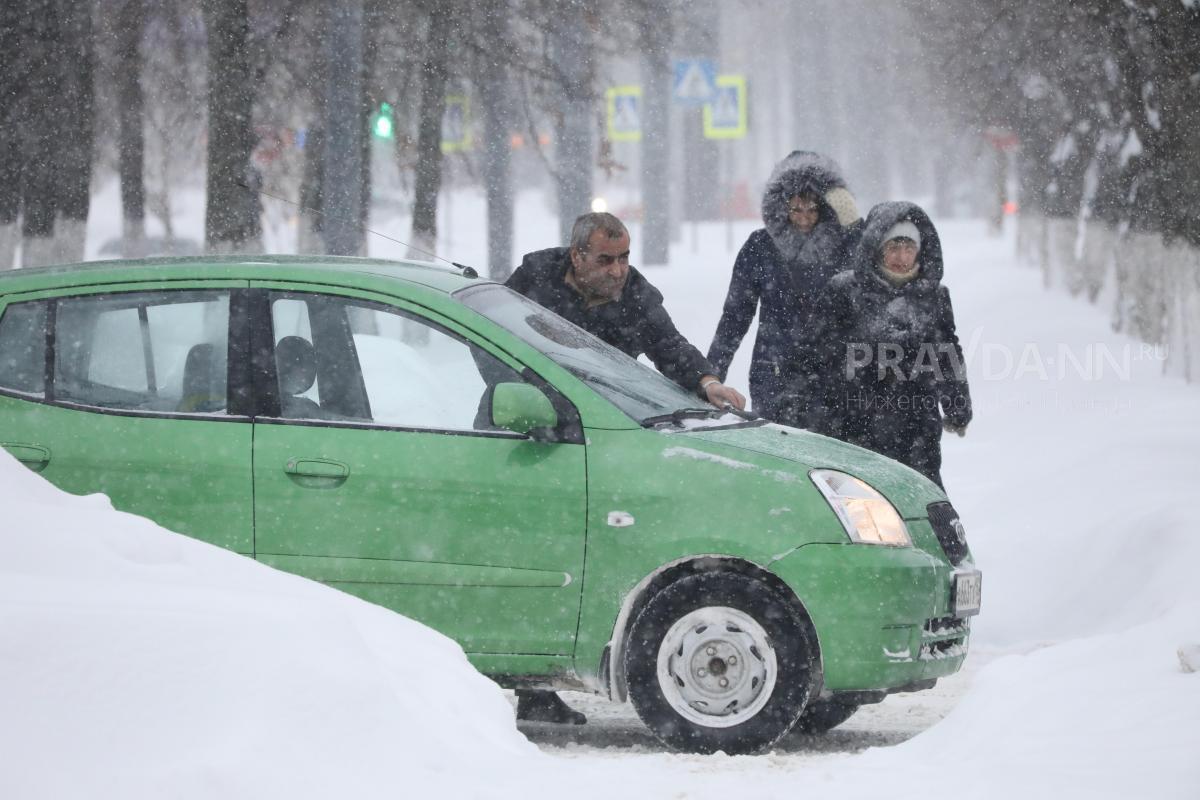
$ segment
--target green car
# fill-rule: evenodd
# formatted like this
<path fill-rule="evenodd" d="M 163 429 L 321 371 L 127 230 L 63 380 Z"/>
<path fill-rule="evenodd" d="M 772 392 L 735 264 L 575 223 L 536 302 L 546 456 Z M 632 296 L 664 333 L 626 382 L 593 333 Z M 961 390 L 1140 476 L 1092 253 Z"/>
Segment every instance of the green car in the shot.
<path fill-rule="evenodd" d="M 320 581 L 423 622 L 457 640 L 479 670 L 506 686 L 588 690 L 631 702 L 650 729 L 671 747 L 702 752 L 761 751 L 796 725 L 811 733 L 827 730 L 888 693 L 923 689 L 961 668 L 981 587 L 957 515 L 939 487 L 900 464 L 842 442 L 717 410 L 642 364 L 499 284 L 426 265 L 325 257 L 211 257 L 30 269 L 0 275 L 0 445 L 67 492 L 107 494 L 116 507 L 283 570 Z"/>

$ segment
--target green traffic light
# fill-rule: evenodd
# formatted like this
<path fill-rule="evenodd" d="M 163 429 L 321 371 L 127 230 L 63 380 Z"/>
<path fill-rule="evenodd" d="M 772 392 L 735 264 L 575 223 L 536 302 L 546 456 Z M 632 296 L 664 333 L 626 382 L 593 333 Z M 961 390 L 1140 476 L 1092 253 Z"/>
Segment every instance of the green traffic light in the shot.
<path fill-rule="evenodd" d="M 389 139 L 393 138 L 394 132 L 394 126 L 392 118 L 392 106 L 388 103 L 382 103 L 373 123 L 373 134 L 378 138 L 385 139 Z"/>

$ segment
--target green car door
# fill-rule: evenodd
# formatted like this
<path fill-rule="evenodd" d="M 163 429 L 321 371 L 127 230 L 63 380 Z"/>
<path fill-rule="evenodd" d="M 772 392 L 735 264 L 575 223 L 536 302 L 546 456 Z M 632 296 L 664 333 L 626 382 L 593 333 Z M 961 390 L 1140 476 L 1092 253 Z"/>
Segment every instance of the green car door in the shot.
<path fill-rule="evenodd" d="M 583 443 L 545 443 L 493 426 L 489 411 L 491 385 L 524 381 L 514 368 L 474 343 L 448 320 L 436 322 L 387 298 L 294 292 L 281 285 L 256 284 L 256 388 L 260 403 L 254 438 L 256 546 L 258 560 L 326 583 L 419 620 L 455 638 L 470 653 L 566 656 L 572 652 L 579 612 L 586 515 L 585 459 Z"/>
<path fill-rule="evenodd" d="M 112 285 L 68 296 L 36 295 L 10 297 L 0 319 L 0 416 L 5 422 L 0 444 L 56 485 L 75 494 L 105 493 L 118 509 L 150 517 L 167 528 L 246 554 L 252 553 L 251 419 L 230 405 L 228 376 L 231 312 L 245 284 L 200 282 L 182 287 L 179 283 Z"/>

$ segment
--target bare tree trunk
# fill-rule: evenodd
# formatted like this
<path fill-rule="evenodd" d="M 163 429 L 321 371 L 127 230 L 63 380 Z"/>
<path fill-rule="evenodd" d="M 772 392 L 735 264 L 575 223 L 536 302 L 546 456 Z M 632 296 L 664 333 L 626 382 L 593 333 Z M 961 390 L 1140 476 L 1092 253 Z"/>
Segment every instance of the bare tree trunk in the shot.
<path fill-rule="evenodd" d="M 0 251 L 0 271 L 13 267 L 19 237 L 18 222 L 21 200 L 20 186 L 21 174 L 21 127 L 17 99 L 26 88 L 17 77 L 21 73 L 18 69 L 22 53 L 18 44 L 18 19 L 25 11 L 14 3 L 0 4 L 0 114 L 0 188 Z"/>
<path fill-rule="evenodd" d="M 58 0 L 61 29 L 60 47 L 62 76 L 60 102 L 62 107 L 71 109 L 71 124 L 55 126 L 55 133 L 59 138 L 60 155 L 58 184 L 60 191 L 59 219 L 56 234 L 57 260 L 66 264 L 84 260 L 93 162 L 95 42 L 92 17 L 92 3 L 75 0 Z"/>
<path fill-rule="evenodd" d="M 562 106 L 556 137 L 556 177 L 561 244 L 567 244 L 575 217 L 589 211 L 593 193 L 593 66 L 590 60 L 591 34 L 585 21 L 586 13 L 558 14 L 551 20 L 550 38 L 551 59 L 562 85 Z"/>
<path fill-rule="evenodd" d="M 933 187 L 933 214 L 939 219 L 947 219 L 953 216 L 955 212 L 953 192 L 954 188 L 954 180 L 957 166 L 954 157 L 956 150 L 950 144 L 953 140 L 948 136 L 944 136 L 943 141 L 947 143 L 937 156 L 932 159 Z"/>
<path fill-rule="evenodd" d="M 859 86 L 839 86 L 845 98 L 853 98 L 848 104 L 848 110 L 853 157 L 841 165 L 850 174 L 856 197 L 863 209 L 889 198 L 888 159 L 886 149 L 890 139 L 885 116 L 892 100 L 887 91 L 886 55 L 876 46 L 874 36 L 863 36 L 860 30 L 859 35 L 850 34 L 855 45 L 850 54 L 867 78 L 861 80 Z M 854 20 L 847 15 L 855 15 L 867 20 L 867 31 L 877 31 L 882 27 L 874 4 L 860 0 L 845 7 L 849 10 L 841 17 L 844 25 L 855 25 Z"/>
<path fill-rule="evenodd" d="M 513 253 L 513 202 L 514 198 L 511 165 L 512 96 L 508 86 L 508 73 L 501 59 L 489 59 L 485 55 L 477 58 L 476 71 L 484 119 L 484 155 L 482 172 L 487 200 L 488 274 L 494 280 L 503 281 L 511 274 Z M 479 8 L 480 30 L 484 44 L 484 54 L 503 53 L 509 46 L 511 6 L 507 0 L 486 0 Z"/>
<path fill-rule="evenodd" d="M 322 220 L 324 207 L 324 179 L 326 102 L 328 93 L 329 45 L 323 40 L 318 40 L 321 46 L 315 47 L 310 68 L 315 78 L 306 85 L 308 101 L 314 113 L 300 143 L 303 155 L 303 168 L 299 190 L 300 215 L 297 242 L 297 252 L 303 254 L 324 254 L 325 250 Z M 330 7 L 317 5 L 313 7 L 314 22 L 317 30 L 328 32 Z"/>
<path fill-rule="evenodd" d="M 248 15 L 247 0 L 203 0 L 202 5 L 208 36 L 208 100 L 209 122 L 206 223 L 206 248 L 212 252 L 236 252 L 261 251 L 261 203 L 254 186 L 251 156 L 256 141 L 252 121 L 254 91 L 248 47 Z"/>
<path fill-rule="evenodd" d="M 661 0 L 654 0 L 647 4 L 642 22 L 643 42 L 641 67 L 643 75 L 641 165 L 642 178 L 641 193 L 644 223 L 642 233 L 641 258 L 644 265 L 666 265 L 669 259 L 670 229 L 670 196 L 669 175 L 671 74 L 670 53 L 672 34 L 669 5 Z"/>
<path fill-rule="evenodd" d="M 994 200 L 989 211 L 989 221 L 992 232 L 998 235 L 1003 231 L 1003 227 L 1007 197 L 1008 171 L 1008 154 L 1002 149 L 994 146 L 992 155 L 995 165 L 993 176 L 993 184 Z"/>
<path fill-rule="evenodd" d="M 790 148 L 820 151 L 815 133 L 819 123 L 814 106 L 813 87 L 816 82 L 812 80 L 814 65 L 820 63 L 819 54 L 815 49 L 821 38 L 813 23 L 817 8 L 811 4 L 792 3 L 784 11 L 785 26 L 772 31 L 775 36 L 782 34 L 782 41 L 794 42 L 796 52 L 785 46 L 780 48 L 786 79 L 784 95 L 787 102 L 788 124 L 785 128 L 790 131 Z M 805 53 L 803 58 L 795 58 L 795 52 Z"/>
<path fill-rule="evenodd" d="M 0 270 L 15 267 L 15 254 L 19 239 L 17 222 L 0 222 Z"/>
<path fill-rule="evenodd" d="M 363 101 L 362 75 L 363 57 L 363 0 L 347 0 L 328 11 L 331 21 L 329 37 L 322 200 L 323 204 L 322 227 L 326 252 L 335 255 L 358 255 L 362 247 L 363 233 L 361 222 L 362 184 L 362 137 L 366 134 L 361 112 Z"/>
<path fill-rule="evenodd" d="M 437 223 L 437 204 L 442 178 L 442 160 L 441 141 L 448 70 L 448 44 L 455 9 L 449 4 L 437 4 L 430 12 L 430 20 L 421 77 L 422 84 L 412 222 L 412 233 L 410 257 L 425 258 L 436 249 Z"/>
<path fill-rule="evenodd" d="M 719 154 L 715 141 L 704 137 L 701 108 L 690 108 L 685 115 L 683 124 L 685 161 L 684 178 L 684 204 L 685 218 L 691 220 L 711 220 L 719 218 L 719 206 L 717 189 Z M 688 24 L 683 28 L 685 55 L 694 58 L 717 59 L 716 29 L 718 22 L 717 10 L 714 0 L 693 0 L 687 7 Z"/>
<path fill-rule="evenodd" d="M 300 189 L 300 217 L 297 250 L 299 254 L 321 254 L 325 252 L 322 225 L 324 154 L 325 149 L 323 129 L 318 125 L 314 125 L 306 131 L 303 151 L 304 163 Z"/>
<path fill-rule="evenodd" d="M 145 217 L 144 146 L 144 102 L 141 82 L 142 64 L 140 44 L 145 24 L 145 0 L 125 0 L 117 15 L 115 78 L 117 85 L 119 132 L 118 154 L 123 220 L 123 254 L 127 256 L 140 256 L 144 254 Z"/>
<path fill-rule="evenodd" d="M 47 99 L 59 97 L 62 87 L 60 64 L 62 33 L 55 0 L 41 0 L 25 4 L 19 47 L 26 58 L 25 69 L 16 73 L 25 77 L 19 113 L 23 139 L 21 192 L 23 204 L 22 223 L 22 259 L 24 267 L 44 265 L 55 262 L 54 233 L 59 201 L 58 180 L 59 146 L 55 134 L 57 105 Z"/>
<path fill-rule="evenodd" d="M 794 52 L 786 53 L 785 57 L 790 68 L 789 75 L 791 81 L 790 92 L 793 102 L 793 126 L 804 135 L 794 137 L 787 150 L 796 149 L 811 150 L 832 156 L 834 113 L 831 95 L 832 89 L 828 76 L 833 72 L 830 56 L 831 31 L 828 6 L 821 2 L 802 4 L 796 4 L 791 7 L 798 27 L 802 32 L 802 57 L 797 58 Z M 782 158 L 786 152 L 776 153 L 776 158 Z"/>
<path fill-rule="evenodd" d="M 364 232 L 360 241 L 359 255 L 366 256 L 369 251 L 368 230 L 370 226 L 371 200 L 373 191 L 372 136 L 368 133 L 372 117 L 383 98 L 376 97 L 372 89 L 378 85 L 375 76 L 380 53 L 381 34 L 387 19 L 384 7 L 385 0 L 364 0 L 364 21 L 362 79 L 362 99 L 360 109 L 361 153 L 361 201 L 359 207 L 360 228 Z"/>
<path fill-rule="evenodd" d="M 197 48 L 188 20 L 191 14 L 187 6 L 176 3 L 146 2 L 142 1 L 146 27 L 142 38 L 154 30 L 154 40 L 142 49 L 141 87 L 146 97 L 143 108 L 144 144 L 148 157 L 143 159 L 144 210 L 150 216 L 158 219 L 163 227 L 163 250 L 174 253 L 176 246 L 172 214 L 172 202 L 177 177 L 191 172 L 196 160 L 193 153 L 207 137 L 207 105 L 196 102 L 203 76 L 208 63 L 196 60 L 198 53 L 207 47 Z M 179 158 L 187 152 L 187 160 Z"/>

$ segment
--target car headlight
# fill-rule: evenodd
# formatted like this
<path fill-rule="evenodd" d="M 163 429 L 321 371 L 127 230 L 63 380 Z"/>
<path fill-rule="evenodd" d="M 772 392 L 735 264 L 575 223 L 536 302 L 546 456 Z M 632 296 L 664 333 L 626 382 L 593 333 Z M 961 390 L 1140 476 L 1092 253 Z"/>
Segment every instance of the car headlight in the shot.
<path fill-rule="evenodd" d="M 864 481 L 848 474 L 832 470 L 815 470 L 810 473 L 810 477 L 829 503 L 853 542 L 903 547 L 913 544 L 904 523 L 897 511 L 887 499 Z"/>

